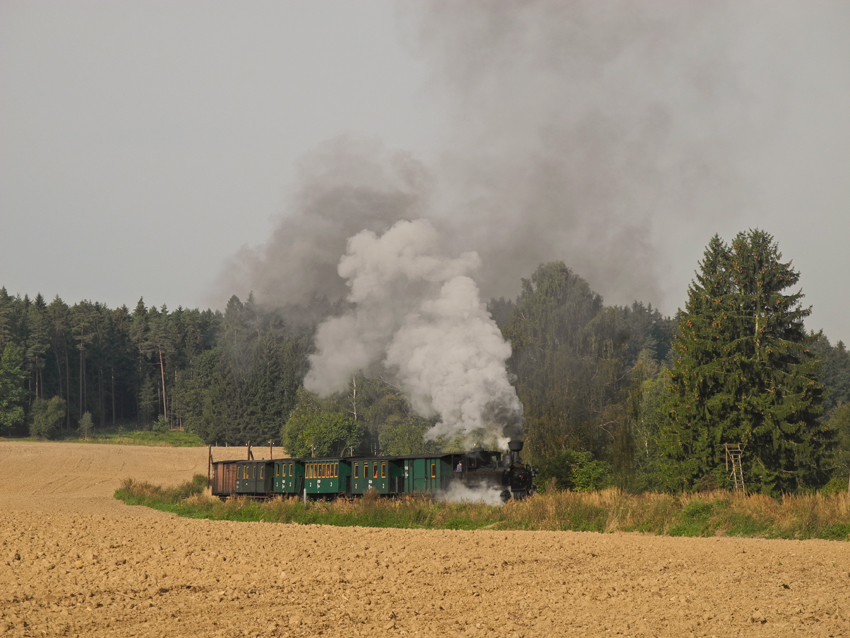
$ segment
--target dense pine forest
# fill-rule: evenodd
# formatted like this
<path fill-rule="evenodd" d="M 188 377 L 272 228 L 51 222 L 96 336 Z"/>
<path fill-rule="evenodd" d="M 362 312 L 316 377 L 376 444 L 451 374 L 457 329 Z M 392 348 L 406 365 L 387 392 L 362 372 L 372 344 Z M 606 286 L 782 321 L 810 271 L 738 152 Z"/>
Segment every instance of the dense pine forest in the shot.
<path fill-rule="evenodd" d="M 850 356 L 842 343 L 802 328 L 808 312 L 792 289 L 800 276 L 782 261 L 770 235 L 750 230 L 728 245 L 717 237 L 709 244 L 684 308 L 674 319 L 637 300 L 630 306 L 607 306 L 582 278 L 560 262 L 543 264 L 523 282 L 516 299 L 492 299 L 487 307 L 514 351 L 507 365 L 523 407 L 528 456 L 540 469 L 540 484 L 580 490 L 616 485 L 629 490 L 685 490 L 729 487 L 721 446 L 728 441 L 747 445 L 746 474 L 753 489 L 774 494 L 822 487 L 831 478 L 846 485 L 850 462 Z M 335 305 L 319 300 L 310 309 L 273 309 L 233 296 L 222 311 L 147 306 L 141 298 L 134 308 L 110 308 L 97 302 L 12 296 L 0 287 L 0 436 L 66 438 L 115 429 L 189 430 L 206 442 L 222 444 L 282 444 L 294 455 L 314 456 L 356 451 L 403 454 L 462 446 L 464 442 L 424 438 L 433 423 L 415 413 L 393 381 L 363 373 L 352 376 L 348 392 L 322 399 L 303 390 L 317 323 L 336 312 Z"/>

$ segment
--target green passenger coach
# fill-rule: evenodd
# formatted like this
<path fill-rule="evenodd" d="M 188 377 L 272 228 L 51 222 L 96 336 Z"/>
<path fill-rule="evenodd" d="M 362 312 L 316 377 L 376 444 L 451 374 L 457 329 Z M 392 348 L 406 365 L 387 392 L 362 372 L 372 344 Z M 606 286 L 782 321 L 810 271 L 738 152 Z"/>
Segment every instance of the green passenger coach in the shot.
<path fill-rule="evenodd" d="M 354 458 L 349 460 L 352 475 L 351 482 L 351 495 L 362 495 L 372 489 L 379 495 L 399 494 L 403 492 L 403 472 L 400 459 L 384 457 L 377 457 L 373 458 Z"/>
<path fill-rule="evenodd" d="M 273 462 L 264 460 L 249 460 L 245 461 L 237 461 L 236 466 L 236 481 L 235 490 L 237 495 L 252 496 L 262 496 L 271 495 L 274 490 Z"/>
<path fill-rule="evenodd" d="M 407 458 L 403 460 L 404 491 L 409 494 L 424 493 L 433 493 L 445 489 L 453 476 L 453 465 L 454 457 L 450 455 L 442 455 L 440 456 L 431 456 Z"/>
<path fill-rule="evenodd" d="M 299 459 L 289 459 L 275 460 L 274 493 L 276 494 L 292 496 L 301 494 L 304 487 L 304 465 Z"/>
<path fill-rule="evenodd" d="M 305 485 L 307 496 L 322 497 L 347 493 L 350 485 L 350 469 L 346 460 L 338 458 L 326 458 L 322 459 L 311 459 L 303 461 Z"/>

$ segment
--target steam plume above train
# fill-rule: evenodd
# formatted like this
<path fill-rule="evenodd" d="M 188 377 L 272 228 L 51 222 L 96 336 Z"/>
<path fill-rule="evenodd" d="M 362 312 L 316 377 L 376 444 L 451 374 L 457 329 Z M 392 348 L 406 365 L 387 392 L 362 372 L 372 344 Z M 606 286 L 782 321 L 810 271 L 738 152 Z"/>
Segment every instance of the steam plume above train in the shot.
<path fill-rule="evenodd" d="M 316 337 L 317 353 L 311 356 L 311 369 L 305 380 L 306 389 L 324 395 L 344 390 L 355 372 L 378 368 L 401 386 L 418 414 L 438 421 L 427 436 L 450 441 L 455 438 L 505 449 L 508 440 L 521 435 L 522 407 L 508 378 L 505 364 L 512 351 L 481 300 L 478 287 L 470 275 L 481 265 L 478 255 L 472 251 L 453 257 L 442 253 L 439 233 L 428 220 L 400 221 L 382 235 L 366 230 L 351 237 L 337 270 L 348 286 L 349 310 L 320 324 Z"/>

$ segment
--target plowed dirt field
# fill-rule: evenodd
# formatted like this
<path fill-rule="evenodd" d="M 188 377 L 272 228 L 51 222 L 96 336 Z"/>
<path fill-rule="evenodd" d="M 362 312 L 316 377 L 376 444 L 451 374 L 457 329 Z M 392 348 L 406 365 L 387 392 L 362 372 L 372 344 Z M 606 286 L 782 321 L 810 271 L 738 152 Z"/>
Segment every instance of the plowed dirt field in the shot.
<path fill-rule="evenodd" d="M 117 502 L 111 497 L 123 477 L 174 485 L 206 470 L 207 450 L 73 444 L 0 442 L 0 635 L 21 636 L 494 636 L 850 636 L 850 544 L 844 542 L 666 538 L 653 536 L 539 532 L 457 532 L 324 527 L 186 520 Z M 243 456 L 245 449 L 215 450 L 216 458 Z"/>

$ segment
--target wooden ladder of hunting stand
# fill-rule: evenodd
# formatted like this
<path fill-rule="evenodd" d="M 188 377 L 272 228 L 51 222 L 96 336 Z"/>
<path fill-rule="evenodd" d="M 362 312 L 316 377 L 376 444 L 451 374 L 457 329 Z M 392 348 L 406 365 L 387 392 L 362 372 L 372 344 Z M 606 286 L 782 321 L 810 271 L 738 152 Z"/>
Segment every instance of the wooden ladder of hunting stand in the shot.
<path fill-rule="evenodd" d="M 746 493 L 743 474 L 741 458 L 743 450 L 740 444 L 725 444 L 726 460 L 726 469 L 732 476 L 734 483 L 734 490 Z"/>

